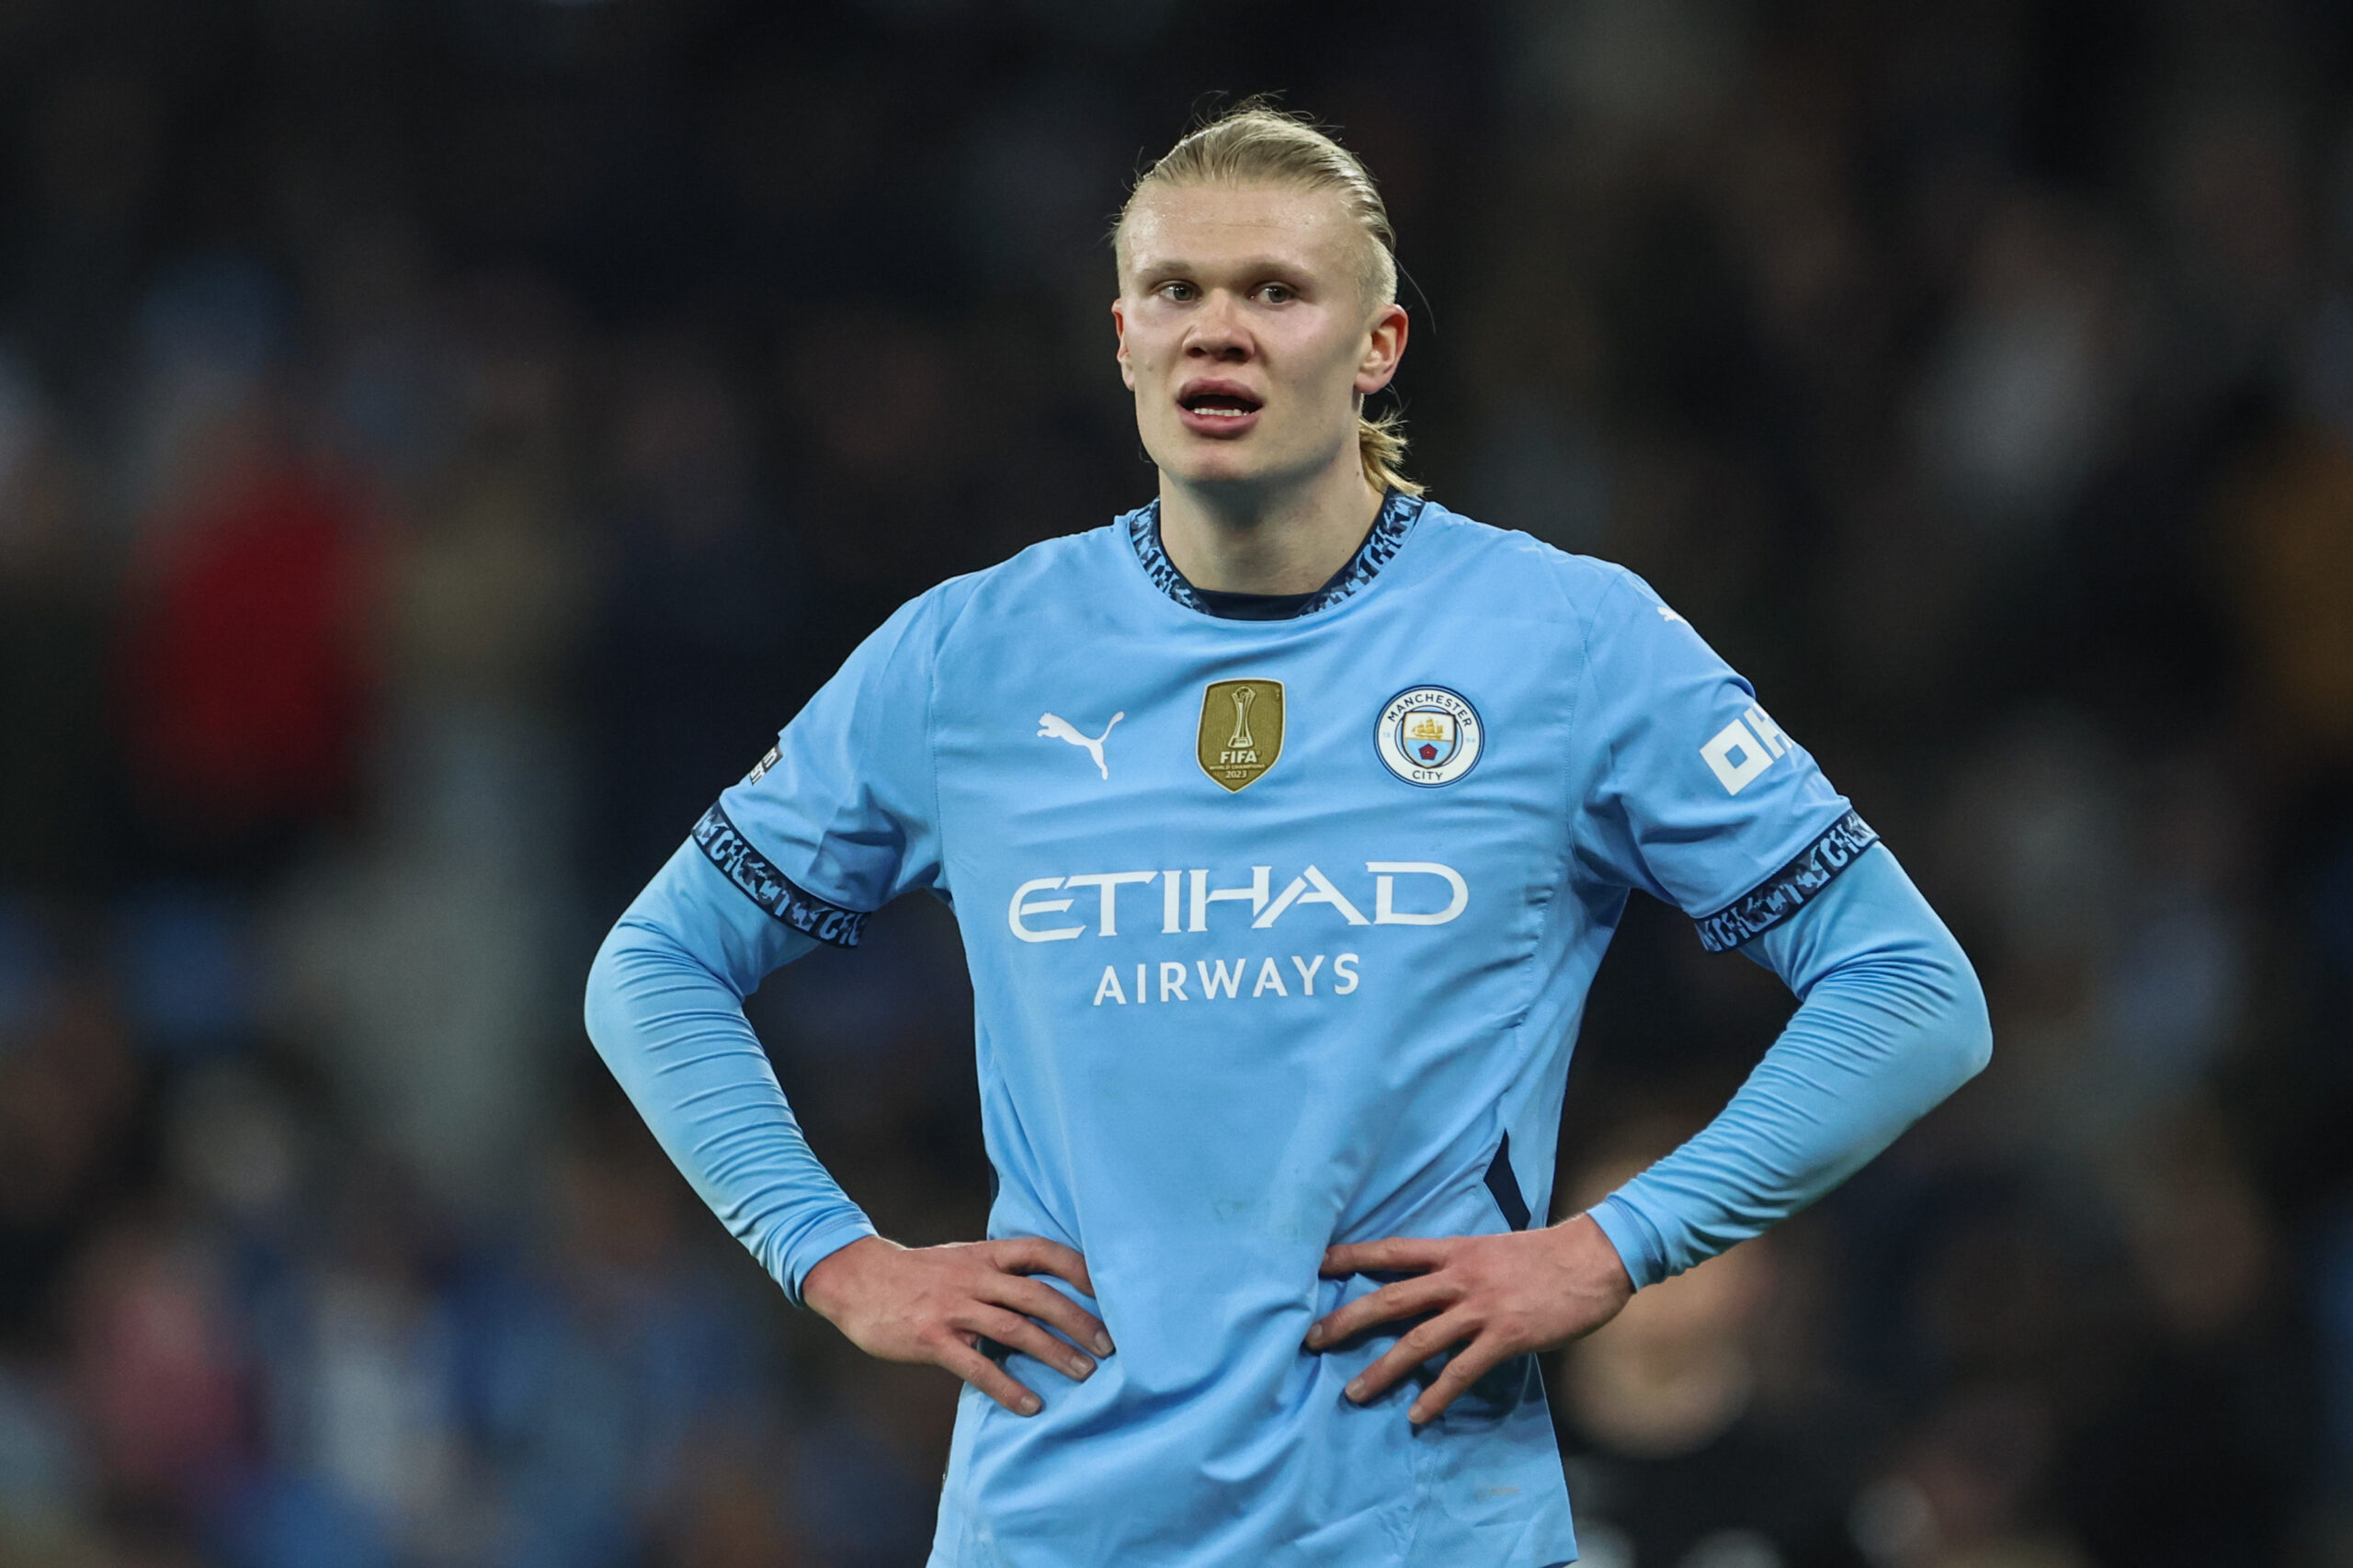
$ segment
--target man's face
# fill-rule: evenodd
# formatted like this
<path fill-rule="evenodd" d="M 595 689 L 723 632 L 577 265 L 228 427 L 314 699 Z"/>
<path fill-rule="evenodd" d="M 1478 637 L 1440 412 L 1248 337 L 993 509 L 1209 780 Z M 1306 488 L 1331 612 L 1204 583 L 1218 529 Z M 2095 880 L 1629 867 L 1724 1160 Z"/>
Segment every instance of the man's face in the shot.
<path fill-rule="evenodd" d="M 1122 378 L 1135 394 L 1140 435 L 1155 463 L 1176 478 L 1198 484 L 1252 484 L 1303 478 L 1356 450 L 1357 397 L 1380 390 L 1393 375 L 1407 335 L 1404 310 L 1369 298 L 1364 274 L 1366 238 L 1336 193 L 1272 186 L 1201 185 L 1151 188 L 1131 210 L 1125 226 L 1120 296 L 1113 306 Z"/>

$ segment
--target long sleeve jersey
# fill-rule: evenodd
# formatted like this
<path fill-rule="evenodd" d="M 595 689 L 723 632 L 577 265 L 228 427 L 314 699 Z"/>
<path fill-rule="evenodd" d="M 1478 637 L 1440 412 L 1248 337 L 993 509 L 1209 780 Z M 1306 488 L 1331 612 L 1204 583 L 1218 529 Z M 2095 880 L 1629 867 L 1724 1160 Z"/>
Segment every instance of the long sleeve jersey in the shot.
<path fill-rule="evenodd" d="M 922 889 L 956 909 L 972 979 L 983 1133 L 997 1182 L 990 1234 L 1047 1236 L 1084 1253 L 1118 1351 L 1083 1383 L 1018 1353 L 1007 1364 L 1046 1403 L 1027 1420 L 964 1391 L 935 1542 L 934 1564 L 1564 1562 L 1576 1553 L 1561 1467 L 1533 1363 L 1507 1363 L 1426 1427 L 1404 1419 L 1412 1384 L 1360 1408 L 1340 1392 L 1394 1335 L 1318 1354 L 1301 1347 L 1305 1326 L 1375 1282 L 1317 1277 L 1332 1243 L 1515 1229 L 1549 1211 L 1563 1089 L 1586 991 L 1632 889 L 1685 909 L 1705 945 L 1766 962 L 1802 998 L 1788 1027 L 1720 1118 L 1594 1211 L 1639 1286 L 1759 1232 L 1836 1185 L 1984 1063 L 1991 1038 L 1968 961 L 1870 828 L 1693 629 L 1630 573 L 1393 495 L 1352 562 L 1284 619 L 1223 619 L 1166 559 L 1152 507 L 932 590 L 880 629 L 713 808 L 612 932 L 590 977 L 590 1034 L 676 1162 L 785 1290 L 871 1226 L 808 1150 L 740 1004 L 765 974 L 821 941 L 853 946 L 868 912 Z"/>

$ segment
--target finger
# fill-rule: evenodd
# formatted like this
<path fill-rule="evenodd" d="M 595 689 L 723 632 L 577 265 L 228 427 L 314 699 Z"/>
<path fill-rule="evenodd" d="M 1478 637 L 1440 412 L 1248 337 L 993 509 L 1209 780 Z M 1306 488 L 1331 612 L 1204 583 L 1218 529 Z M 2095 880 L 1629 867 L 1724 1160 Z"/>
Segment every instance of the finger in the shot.
<path fill-rule="evenodd" d="M 1051 1335 L 1029 1318 L 995 1307 L 980 1305 L 960 1323 L 959 1327 L 982 1335 L 1059 1369 L 1075 1381 L 1083 1381 L 1096 1370 L 1094 1359 Z"/>
<path fill-rule="evenodd" d="M 990 1278 L 977 1290 L 982 1299 L 1051 1324 L 1076 1344 L 1092 1348 L 1098 1355 L 1112 1354 L 1114 1346 L 1102 1322 L 1059 1291 L 1037 1279 L 1002 1273 Z"/>
<path fill-rule="evenodd" d="M 1437 1378 L 1417 1396 L 1408 1412 L 1409 1421 L 1420 1426 L 1437 1418 L 1470 1386 L 1514 1353 L 1501 1335 L 1490 1333 L 1478 1335 L 1456 1354 Z"/>
<path fill-rule="evenodd" d="M 1459 1294 L 1459 1288 L 1442 1274 L 1426 1274 L 1392 1283 L 1336 1310 L 1310 1327 L 1304 1343 L 1308 1348 L 1317 1348 L 1344 1341 L 1376 1324 L 1421 1314 L 1450 1305 Z"/>
<path fill-rule="evenodd" d="M 1440 1267 L 1449 1249 L 1449 1238 L 1388 1238 L 1366 1243 L 1336 1244 L 1327 1248 L 1319 1272 L 1330 1278 L 1358 1273 L 1422 1270 Z"/>
<path fill-rule="evenodd" d="M 1069 1246 L 1040 1237 L 1014 1237 L 990 1244 L 993 1260 L 1000 1269 L 1017 1274 L 1049 1273 L 1067 1281 L 1091 1299 L 1097 1296 L 1084 1257 Z"/>
<path fill-rule="evenodd" d="M 935 1362 L 983 1392 L 1012 1413 L 1023 1416 L 1035 1415 L 1043 1406 L 1038 1396 L 977 1349 L 958 1339 L 951 1339 L 945 1347 L 936 1350 Z"/>
<path fill-rule="evenodd" d="M 1347 1397 L 1361 1405 L 1376 1397 L 1438 1352 L 1471 1336 L 1475 1330 L 1459 1310 L 1444 1313 L 1411 1330 L 1385 1353 L 1347 1385 Z"/>

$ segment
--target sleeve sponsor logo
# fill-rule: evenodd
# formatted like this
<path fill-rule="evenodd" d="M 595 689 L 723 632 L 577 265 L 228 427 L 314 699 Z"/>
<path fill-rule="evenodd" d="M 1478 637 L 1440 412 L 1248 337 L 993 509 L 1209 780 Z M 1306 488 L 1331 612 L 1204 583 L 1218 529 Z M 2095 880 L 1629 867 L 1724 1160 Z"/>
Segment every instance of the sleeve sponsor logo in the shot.
<path fill-rule="evenodd" d="M 1792 744 L 1777 724 L 1756 705 L 1751 704 L 1743 717 L 1733 720 L 1699 748 L 1699 756 L 1729 795 L 1737 796 L 1784 755 Z"/>

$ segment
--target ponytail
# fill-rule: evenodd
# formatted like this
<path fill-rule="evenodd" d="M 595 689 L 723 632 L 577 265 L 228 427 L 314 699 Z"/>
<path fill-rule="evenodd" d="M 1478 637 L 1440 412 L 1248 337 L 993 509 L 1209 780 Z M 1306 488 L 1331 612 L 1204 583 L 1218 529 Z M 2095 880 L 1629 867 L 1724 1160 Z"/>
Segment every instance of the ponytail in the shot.
<path fill-rule="evenodd" d="M 1402 415 L 1392 409 L 1377 415 L 1359 415 L 1358 426 L 1359 452 L 1365 476 L 1377 489 L 1392 490 L 1410 496 L 1423 495 L 1426 487 L 1402 472 L 1407 445 Z"/>

